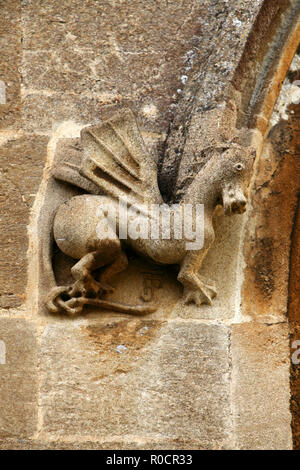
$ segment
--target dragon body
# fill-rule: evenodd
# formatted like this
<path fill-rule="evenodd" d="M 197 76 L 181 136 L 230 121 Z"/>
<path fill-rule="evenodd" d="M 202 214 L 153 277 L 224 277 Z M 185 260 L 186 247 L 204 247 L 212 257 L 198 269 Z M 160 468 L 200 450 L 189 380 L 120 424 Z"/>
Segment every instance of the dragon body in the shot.
<path fill-rule="evenodd" d="M 196 176 L 178 205 L 169 208 L 170 236 L 164 237 L 160 212 L 154 214 L 153 207 L 166 207 L 158 186 L 157 167 L 146 149 L 133 114 L 129 109 L 125 109 L 102 124 L 83 129 L 81 136 L 84 153 L 79 174 L 99 189 L 98 194 L 86 194 L 74 197 L 59 207 L 55 216 L 53 229 L 55 241 L 62 252 L 76 260 L 72 270 L 74 285 L 54 287 L 49 294 L 46 307 L 52 312 L 64 312 L 71 315 L 80 313 L 84 305 L 91 304 L 127 313 L 146 313 L 155 309 L 146 305 L 129 306 L 103 300 L 105 294 L 112 291 L 111 282 L 112 278 L 127 267 L 126 246 L 159 264 L 176 264 L 180 266 L 178 278 L 184 289 L 183 295 L 185 303 L 193 302 L 199 306 L 203 303 L 211 303 L 216 293 L 215 284 L 202 278 L 200 271 L 204 259 L 214 240 L 213 216 L 217 205 L 223 205 L 225 215 L 240 214 L 246 210 L 247 194 L 254 158 L 253 149 L 242 147 L 233 143 L 221 148 L 215 148 L 212 157 Z M 192 240 L 183 233 L 181 237 L 174 235 L 175 231 L 176 210 L 189 206 L 193 207 L 200 206 L 204 208 L 202 215 L 203 231 L 202 244 L 193 249 L 186 248 Z M 160 234 L 155 238 L 135 231 L 133 236 L 129 232 L 125 238 L 120 237 L 120 224 L 127 213 L 122 215 L 122 210 L 131 211 L 131 218 L 133 209 L 139 208 L 139 221 L 141 226 L 156 224 Z M 197 223 L 197 213 L 192 210 L 187 221 L 193 228 Z M 96 281 L 93 273 L 101 268 L 101 273 Z M 112 213 L 116 216 L 111 221 Z"/>

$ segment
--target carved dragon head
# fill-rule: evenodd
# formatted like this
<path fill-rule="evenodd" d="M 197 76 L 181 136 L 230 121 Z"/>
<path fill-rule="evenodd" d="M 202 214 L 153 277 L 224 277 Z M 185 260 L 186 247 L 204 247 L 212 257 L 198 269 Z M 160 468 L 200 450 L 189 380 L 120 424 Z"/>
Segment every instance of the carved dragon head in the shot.
<path fill-rule="evenodd" d="M 237 144 L 232 143 L 229 147 L 223 149 L 222 158 L 221 193 L 223 207 L 225 215 L 242 214 L 246 209 L 248 194 L 248 189 L 249 185 L 256 153 L 255 149 L 251 147 L 243 147 Z"/>

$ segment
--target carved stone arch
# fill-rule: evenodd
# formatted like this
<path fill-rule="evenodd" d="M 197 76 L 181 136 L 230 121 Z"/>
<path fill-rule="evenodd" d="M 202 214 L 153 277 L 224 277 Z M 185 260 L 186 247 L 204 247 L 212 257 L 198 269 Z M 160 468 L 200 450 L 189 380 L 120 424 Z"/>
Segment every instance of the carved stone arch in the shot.
<path fill-rule="evenodd" d="M 232 83 L 234 91 L 239 93 L 240 99 L 237 109 L 237 128 L 245 127 L 259 130 L 264 136 L 268 128 L 270 119 L 283 82 L 299 44 L 300 27 L 299 23 L 300 1 L 294 1 L 282 0 L 275 3 L 270 0 L 265 0 L 250 34 Z"/>
<path fill-rule="evenodd" d="M 275 2 L 265 1 L 249 39 L 233 81 L 232 95 L 237 103 L 237 128 L 250 128 L 249 143 L 257 147 L 258 155 L 251 187 L 251 205 L 244 228 L 242 244 L 242 257 L 244 261 L 243 280 L 241 294 L 241 315 L 251 321 L 243 327 L 239 327 L 246 339 L 242 340 L 245 355 L 250 354 L 253 344 L 260 344 L 262 353 L 264 349 L 263 344 L 270 343 L 271 347 L 269 355 L 278 354 L 278 362 L 284 356 L 283 351 L 291 345 L 291 358 L 295 349 L 295 342 L 299 338 L 299 244 L 300 112 L 299 97 L 293 98 L 297 85 L 293 85 L 300 77 L 299 57 L 297 53 L 300 36 L 299 14 L 300 2 Z M 299 365 L 291 363 L 291 405 L 293 441 L 295 449 L 300 449 Z M 269 414 L 275 413 L 271 402 L 274 391 L 271 384 L 265 391 L 269 398 Z M 254 421 L 259 417 L 251 409 L 251 417 L 246 411 L 239 416 L 240 422 L 249 418 Z M 250 395 L 254 390 L 251 386 L 252 379 L 250 374 L 244 377 L 244 385 Z M 270 364 L 268 357 L 261 357 L 261 367 L 267 370 Z M 270 372 L 270 385 L 274 376 L 279 373 L 276 367 Z M 284 380 L 289 380 L 287 374 Z M 276 427 L 275 420 L 272 425 Z"/>

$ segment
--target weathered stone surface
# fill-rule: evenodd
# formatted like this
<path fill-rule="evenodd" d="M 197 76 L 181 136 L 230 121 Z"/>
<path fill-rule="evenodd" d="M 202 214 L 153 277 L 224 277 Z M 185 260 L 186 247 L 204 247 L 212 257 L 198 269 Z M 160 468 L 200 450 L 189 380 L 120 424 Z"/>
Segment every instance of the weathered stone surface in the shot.
<path fill-rule="evenodd" d="M 217 140 L 221 141 L 222 129 L 222 121 L 219 114 L 225 114 L 228 107 L 236 107 L 236 129 L 257 128 L 265 135 L 274 104 L 288 68 L 298 46 L 299 30 L 296 23 L 300 13 L 300 3 L 296 0 L 292 1 L 284 0 L 275 3 L 271 0 L 260 2 L 226 2 L 226 6 L 221 2 L 213 2 L 208 9 L 210 20 L 205 23 L 208 27 L 207 35 L 203 38 L 202 45 L 206 46 L 206 41 L 210 41 L 206 50 L 201 50 L 201 55 L 195 57 L 192 74 L 178 103 L 178 107 L 167 138 L 162 166 L 161 183 L 166 196 L 177 199 L 182 191 L 186 191 L 193 173 L 204 165 L 207 159 L 207 150 L 203 144 L 202 153 L 197 152 L 200 146 L 197 137 L 210 121 L 210 127 L 214 128 Z M 215 44 L 208 29 L 212 21 L 222 46 L 211 54 L 210 43 Z M 210 15 L 215 7 L 219 11 L 213 22 Z M 222 25 L 218 31 L 219 20 Z M 215 116 L 210 120 L 210 114 Z"/>
<path fill-rule="evenodd" d="M 231 342 L 232 346 L 232 361 L 233 373 L 232 382 L 236 446 L 239 450 L 255 449 L 272 450 L 291 449 L 292 445 L 291 429 L 290 424 L 291 418 L 289 410 L 289 368 L 288 329 L 287 324 L 270 325 L 250 323 L 233 325 Z"/>
<path fill-rule="evenodd" d="M 299 269 L 300 261 L 300 205 L 298 201 L 297 212 L 294 221 L 294 225 L 292 235 L 292 242 L 290 260 L 289 292 L 288 315 L 290 322 L 290 327 L 291 363 L 291 401 L 292 423 L 294 449 L 299 450 L 300 448 L 300 302 L 299 298 L 300 286 L 300 273 Z"/>
<path fill-rule="evenodd" d="M 290 325 L 290 343 L 291 351 L 290 349 L 291 359 L 291 375 L 290 379 L 291 393 L 291 398 L 290 402 L 291 404 L 292 422 L 293 442 L 293 446 L 294 450 L 300 450 L 300 410 L 299 406 L 300 402 L 300 327 L 299 322 L 291 322 Z"/>
<path fill-rule="evenodd" d="M 0 279 L 1 288 L 0 293 L 0 305 L 5 308 L 19 305 L 24 302 L 24 297 L 27 273 L 26 272 L 27 232 L 27 227 L 29 220 L 30 209 L 33 203 L 40 181 L 46 154 L 47 137 L 21 136 L 17 135 L 16 137 L 11 136 L 9 141 L 3 144 L 0 148 L 1 171 L 0 175 L 2 192 L 0 200 L 1 221 L 0 219 L 1 229 L 0 242 L 2 254 L 1 258 Z"/>
<path fill-rule="evenodd" d="M 99 112 L 96 98 L 90 97 L 78 97 L 70 92 L 55 94 L 40 94 L 30 93 L 23 98 L 22 110 L 24 119 L 24 127 L 28 132 L 50 133 L 63 121 L 72 121 L 76 124 L 84 125 L 99 119 Z"/>
<path fill-rule="evenodd" d="M 24 49 L 44 49 L 63 48 L 68 44 L 73 49 L 75 45 L 80 48 L 97 48 L 112 45 L 117 54 L 119 45 L 120 52 L 138 52 L 142 50 L 162 52 L 162 43 L 173 51 L 182 43 L 187 42 L 186 37 L 190 38 L 197 29 L 191 30 L 198 22 L 198 17 L 200 13 L 204 14 L 208 1 L 202 5 L 195 1 L 191 2 L 185 0 L 179 3 L 172 0 L 166 4 L 165 2 L 151 0 L 146 4 L 140 0 L 118 3 L 113 1 L 107 2 L 102 0 L 92 3 L 88 0 L 78 1 L 65 0 L 62 2 L 55 0 L 48 4 L 38 0 L 27 0 L 24 6 L 25 35 L 24 44 Z M 170 44 L 163 39 L 170 38 Z"/>
<path fill-rule="evenodd" d="M 146 440 L 140 438 L 130 437 L 124 440 L 120 439 L 103 439 L 85 440 L 73 438 L 72 440 L 57 439 L 55 440 L 21 439 L 14 439 L 10 438 L 0 439 L 0 450 L 113 450 L 179 450 L 198 450 L 199 443 L 198 441 L 178 439 L 174 440 L 170 439 Z"/>
<path fill-rule="evenodd" d="M 228 104 L 229 87 L 242 56 L 250 31 L 255 24 L 256 16 L 263 2 L 259 0 L 254 2 L 225 2 L 207 2 L 206 12 L 201 18 L 201 27 L 200 40 L 197 45 L 196 54 L 190 56 L 193 67 L 187 84 L 178 102 L 175 116 L 172 120 L 165 147 L 165 153 L 162 165 L 161 184 L 167 196 L 178 198 L 180 192 L 186 190 L 194 172 L 202 167 L 206 161 L 206 156 L 203 150 L 211 145 L 211 140 L 207 136 L 212 128 L 214 136 L 214 141 L 219 140 L 222 133 L 222 113 L 226 114 Z M 206 137 L 205 139 L 198 138 L 199 134 Z"/>
<path fill-rule="evenodd" d="M 252 207 L 246 228 L 244 251 L 246 265 L 244 273 L 244 280 L 242 292 L 242 311 L 262 322 L 286 321 L 286 314 L 290 321 L 290 332 L 291 358 L 295 351 L 292 346 L 299 338 L 298 322 L 299 318 L 299 282 L 297 274 L 299 267 L 298 245 L 297 198 L 299 190 L 300 164 L 299 159 L 299 114 L 298 93 L 296 85 L 299 77 L 299 56 L 296 55 L 284 83 L 271 119 L 269 135 L 265 143 L 261 158 L 258 164 L 252 194 Z M 293 439 L 295 448 L 299 447 L 299 364 L 291 364 L 291 406 Z"/>
<path fill-rule="evenodd" d="M 24 101 L 24 110 L 28 127 L 37 129 L 41 125 L 48 130 L 52 127 L 50 122 L 39 123 L 40 117 L 44 113 L 37 111 L 33 116 L 33 110 L 40 100 L 44 101 L 44 94 L 54 93 L 59 95 L 52 97 L 46 96 L 48 113 L 58 120 L 64 119 L 67 113 L 69 119 L 79 119 L 85 123 L 90 123 L 101 117 L 100 111 L 111 104 L 127 102 L 137 112 L 143 124 L 158 132 L 166 131 L 170 117 L 170 105 L 178 98 L 177 90 L 181 90 L 200 34 L 201 27 L 201 16 L 205 16 L 207 5 L 196 1 L 170 2 L 152 0 L 146 3 L 139 0 L 120 3 L 100 1 L 92 4 L 88 1 L 55 1 L 47 4 L 34 0 L 25 2 L 23 9 L 24 27 L 23 44 L 25 51 L 23 62 L 24 76 L 24 94 L 31 93 Z M 65 107 L 59 106 L 59 101 L 65 102 Z M 72 94 L 80 92 L 81 97 Z"/>
<path fill-rule="evenodd" d="M 0 101 L 0 129 L 9 128 L 18 128 L 20 125 L 21 109 L 20 87 L 21 81 L 20 73 L 21 61 L 21 0 L 10 0 L 9 2 L 1 0 L 0 5 L 0 46 L 1 50 L 0 67 L 0 79 L 3 83 L 3 95 Z"/>
<path fill-rule="evenodd" d="M 228 421 L 229 406 L 228 397 L 229 390 L 228 375 L 228 333 L 226 327 L 174 322 L 166 324 L 144 320 L 127 319 L 122 321 L 108 321 L 91 324 L 81 323 L 48 326 L 43 335 L 42 358 L 42 397 L 44 433 L 52 438 L 65 435 L 82 437 L 90 435 L 97 437 L 125 435 L 139 436 L 145 439 L 191 439 L 196 442 L 198 448 L 221 448 L 228 444 L 230 429 Z"/>
<path fill-rule="evenodd" d="M 295 207 L 290 239 L 291 238 L 290 258 L 289 288 L 288 315 L 290 322 L 300 323 L 300 299 L 299 295 L 300 283 L 300 274 L 299 270 L 300 260 L 300 210 L 299 193 L 296 206 Z M 294 114 L 294 119 L 292 119 L 294 133 L 293 134 L 293 138 L 291 144 L 291 153 L 297 163 L 296 173 L 292 179 L 298 181 L 298 188 L 300 185 L 300 134 L 299 130 L 300 118 L 300 106 L 297 106 Z M 300 68 L 299 70 L 299 77 L 300 75 Z"/>
<path fill-rule="evenodd" d="M 18 437 L 19 439 L 32 436 L 36 430 L 37 422 L 37 370 L 38 356 L 36 338 L 36 329 L 33 324 L 21 319 L 0 318 L 0 339 L 5 343 L 6 351 L 6 364 L 0 364 L 0 439 L 11 437 Z"/>
<path fill-rule="evenodd" d="M 44 52 L 32 52 L 26 51 L 24 57 L 24 79 L 25 95 L 31 90 L 42 95 L 47 92 L 56 93 L 75 95 L 73 99 L 79 99 L 79 94 L 89 102 L 89 98 L 95 97 L 99 111 L 104 106 L 124 101 L 139 101 L 138 105 L 141 113 L 148 117 L 150 122 L 159 119 L 160 110 L 165 112 L 172 98 L 172 94 L 176 93 L 175 86 L 180 86 L 180 78 L 176 69 L 170 70 L 170 60 L 166 59 L 164 54 L 159 56 L 157 53 L 144 51 L 130 54 L 123 58 L 117 55 L 109 48 L 104 48 L 100 52 L 96 50 L 88 50 L 72 49 Z M 170 81 L 176 82 L 174 87 L 170 87 Z"/>
<path fill-rule="evenodd" d="M 244 251 L 246 266 L 244 274 L 242 310 L 244 314 L 260 318 L 285 318 L 287 310 L 288 282 L 289 272 L 289 257 L 291 241 L 291 235 L 299 188 L 300 168 L 297 145 L 298 145 L 299 106 L 292 106 L 293 113 L 288 121 L 281 121 L 273 127 L 266 143 L 259 163 L 251 197 L 252 205 L 247 224 Z"/>
<path fill-rule="evenodd" d="M 221 320 L 234 318 L 237 299 L 237 290 L 236 286 L 239 274 L 238 266 L 239 260 L 237 247 L 239 246 L 241 233 L 240 230 L 244 216 L 240 216 L 228 217 L 222 216 L 218 218 L 218 224 L 216 224 L 215 241 L 205 259 L 201 273 L 205 279 L 210 280 L 215 282 L 217 290 L 217 296 L 213 301 L 213 305 L 201 305 L 201 308 L 194 305 L 184 306 L 182 302 L 178 302 L 171 315 L 172 318 Z"/>

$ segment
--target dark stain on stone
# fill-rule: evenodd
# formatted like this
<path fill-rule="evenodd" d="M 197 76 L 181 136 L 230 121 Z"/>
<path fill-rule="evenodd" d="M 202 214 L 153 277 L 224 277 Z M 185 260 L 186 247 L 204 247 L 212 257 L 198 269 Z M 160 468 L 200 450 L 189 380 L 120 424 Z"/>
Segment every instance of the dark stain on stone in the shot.
<path fill-rule="evenodd" d="M 95 381 L 113 373 L 126 373 L 138 365 L 145 356 L 149 346 L 158 336 L 159 331 L 165 322 L 154 320 L 145 320 L 136 318 L 130 319 L 109 321 L 104 324 L 91 325 L 82 328 L 86 337 L 92 344 L 95 351 L 99 354 L 101 371 L 98 371 Z"/>
<path fill-rule="evenodd" d="M 261 239 L 257 241 L 257 250 L 255 256 L 254 264 L 253 268 L 255 273 L 255 280 L 258 287 L 262 292 L 265 296 L 270 297 L 274 289 L 274 273 L 272 268 L 273 264 L 273 239 L 267 237 Z"/>

